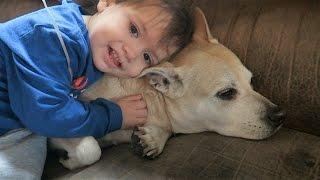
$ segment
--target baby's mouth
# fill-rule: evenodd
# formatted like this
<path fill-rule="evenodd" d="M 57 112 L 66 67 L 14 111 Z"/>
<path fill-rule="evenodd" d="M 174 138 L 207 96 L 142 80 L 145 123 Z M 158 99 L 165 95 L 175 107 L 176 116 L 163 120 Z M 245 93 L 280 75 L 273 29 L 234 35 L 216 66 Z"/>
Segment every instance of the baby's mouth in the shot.
<path fill-rule="evenodd" d="M 107 59 L 109 63 L 113 66 L 117 68 L 121 68 L 122 62 L 121 64 L 119 56 L 118 54 L 112 47 L 108 46 L 107 51 Z"/>

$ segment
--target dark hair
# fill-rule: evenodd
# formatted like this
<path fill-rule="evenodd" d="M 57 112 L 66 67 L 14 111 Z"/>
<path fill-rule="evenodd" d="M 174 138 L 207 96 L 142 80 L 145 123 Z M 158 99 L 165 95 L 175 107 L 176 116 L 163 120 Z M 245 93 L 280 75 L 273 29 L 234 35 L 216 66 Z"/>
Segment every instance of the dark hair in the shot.
<path fill-rule="evenodd" d="M 168 43 L 174 40 L 174 44 L 179 48 L 175 54 L 187 45 L 191 41 L 193 33 L 195 28 L 194 21 L 194 8 L 192 0 L 158 0 L 160 4 L 159 5 L 172 15 L 171 21 L 168 25 L 165 32 L 164 37 L 161 41 L 161 43 Z M 93 14 L 97 12 L 96 7 L 99 0 L 76 0 L 81 6 L 83 8 L 83 12 L 87 14 Z M 147 1 L 145 0 L 117 0 L 118 3 L 137 3 Z"/>

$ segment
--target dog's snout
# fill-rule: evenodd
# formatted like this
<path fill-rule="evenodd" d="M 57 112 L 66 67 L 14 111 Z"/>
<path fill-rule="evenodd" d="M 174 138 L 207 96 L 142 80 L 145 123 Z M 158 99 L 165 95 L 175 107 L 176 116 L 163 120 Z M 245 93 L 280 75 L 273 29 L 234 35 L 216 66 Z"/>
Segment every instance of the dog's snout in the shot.
<path fill-rule="evenodd" d="M 269 109 L 267 115 L 268 119 L 273 125 L 278 126 L 283 123 L 284 119 L 285 119 L 286 113 L 284 110 L 277 106 L 275 107 L 273 107 Z"/>

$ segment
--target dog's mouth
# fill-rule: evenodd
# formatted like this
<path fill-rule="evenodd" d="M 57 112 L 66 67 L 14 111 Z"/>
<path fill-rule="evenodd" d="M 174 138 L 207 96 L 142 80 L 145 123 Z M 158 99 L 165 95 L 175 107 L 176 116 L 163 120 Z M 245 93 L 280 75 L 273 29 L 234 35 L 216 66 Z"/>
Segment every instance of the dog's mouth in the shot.
<path fill-rule="evenodd" d="M 270 131 L 269 132 L 266 136 L 258 140 L 260 140 L 266 139 L 272 136 L 278 132 L 281 128 L 283 125 L 283 123 L 281 124 Z"/>

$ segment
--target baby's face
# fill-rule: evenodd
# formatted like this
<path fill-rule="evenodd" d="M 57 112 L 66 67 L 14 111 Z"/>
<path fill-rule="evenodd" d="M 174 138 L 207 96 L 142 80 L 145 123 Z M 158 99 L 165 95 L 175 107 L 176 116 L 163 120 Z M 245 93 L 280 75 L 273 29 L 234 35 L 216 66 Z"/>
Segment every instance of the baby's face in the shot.
<path fill-rule="evenodd" d="M 164 45 L 159 43 L 167 27 L 171 17 L 171 15 L 162 8 L 158 6 L 147 5 L 143 2 L 136 5 L 125 5 L 113 4 L 109 6 L 103 11 L 92 16 L 87 24 L 93 56 L 93 60 L 96 67 L 101 71 L 113 76 L 122 77 L 134 77 L 140 74 L 143 69 L 158 64 L 160 61 L 169 56 L 178 48 L 174 46 Z"/>

